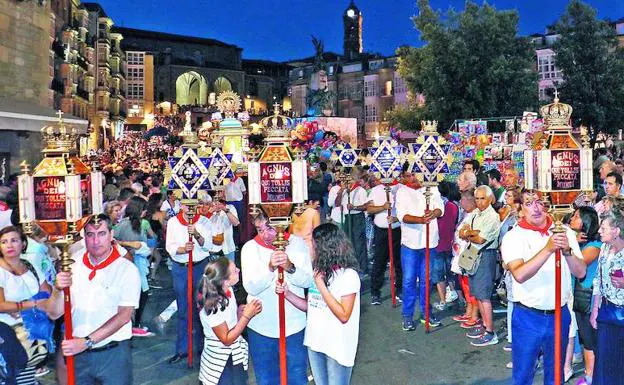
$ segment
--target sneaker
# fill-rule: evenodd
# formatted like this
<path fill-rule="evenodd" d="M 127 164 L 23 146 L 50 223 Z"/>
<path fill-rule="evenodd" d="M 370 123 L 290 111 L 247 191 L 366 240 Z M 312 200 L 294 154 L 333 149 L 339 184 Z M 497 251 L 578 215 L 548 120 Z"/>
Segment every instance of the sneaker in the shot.
<path fill-rule="evenodd" d="M 430 316 L 429 321 L 429 326 L 432 327 L 437 327 L 441 326 L 441 322 L 435 317 L 434 316 Z M 426 322 L 425 318 L 420 318 L 420 320 L 421 324 L 425 325 L 426 323 Z"/>
<path fill-rule="evenodd" d="M 475 327 L 474 327 L 467 332 L 466 335 L 469 338 L 474 339 L 478 339 L 482 337 L 485 333 L 485 329 L 483 327 L 479 326 Z"/>
<path fill-rule="evenodd" d="M 587 376 L 585 376 L 580 379 L 579 380 L 576 384 L 577 385 L 591 385 L 591 378 Z"/>
<path fill-rule="evenodd" d="M 460 314 L 462 315 L 457 315 L 452 317 L 453 320 L 457 322 L 462 322 L 462 323 L 470 320 L 470 316 L 464 315 L 466 314 Z"/>
<path fill-rule="evenodd" d="M 402 299 L 399 295 L 395 295 L 395 300 L 397 304 L 401 304 L 403 303 Z"/>
<path fill-rule="evenodd" d="M 458 299 L 458 295 L 456 291 L 454 290 L 450 290 L 448 286 L 447 285 L 446 298 L 446 304 L 451 303 L 457 300 Z"/>
<path fill-rule="evenodd" d="M 413 331 L 417 328 L 416 327 L 414 323 L 413 320 L 412 320 L 408 318 L 403 319 L 402 328 L 405 331 Z"/>
<path fill-rule="evenodd" d="M 441 311 L 445 310 L 446 306 L 446 303 L 444 302 L 437 302 L 433 304 L 433 308 L 435 308 L 437 310 Z"/>
<path fill-rule="evenodd" d="M 503 350 L 507 352 L 511 352 L 512 351 L 512 347 L 511 343 L 507 343 L 504 347 Z"/>
<path fill-rule="evenodd" d="M 381 305 L 381 301 L 380 296 L 376 295 L 372 295 L 374 296 L 371 296 L 371 305 Z"/>
<path fill-rule="evenodd" d="M 509 369 L 513 369 L 513 362 L 509 362 L 506 364 L 506 368 Z"/>
<path fill-rule="evenodd" d="M 481 338 L 471 341 L 471 345 L 479 347 L 493 345 L 497 344 L 499 341 L 497 336 L 495 332 L 490 333 L 486 332 L 481 336 Z"/>
<path fill-rule="evenodd" d="M 39 377 L 44 376 L 50 373 L 50 370 L 46 365 L 35 370 L 35 377 Z"/>
<path fill-rule="evenodd" d="M 156 335 L 152 332 L 143 328 L 139 327 L 133 327 L 132 330 L 132 336 L 135 337 L 152 337 Z"/>
<path fill-rule="evenodd" d="M 470 320 L 465 321 L 460 324 L 460 327 L 464 329 L 471 329 L 473 328 L 481 325 L 481 321 L 480 319 L 474 320 Z"/>

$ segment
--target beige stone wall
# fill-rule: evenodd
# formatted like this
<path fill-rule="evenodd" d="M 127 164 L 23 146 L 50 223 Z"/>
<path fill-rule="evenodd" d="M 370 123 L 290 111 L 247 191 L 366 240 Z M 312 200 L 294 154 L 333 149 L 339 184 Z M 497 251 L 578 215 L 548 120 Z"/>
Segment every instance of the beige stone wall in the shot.
<path fill-rule="evenodd" d="M 43 106 L 49 106 L 49 84 L 50 76 L 49 72 L 50 44 L 49 32 L 51 27 L 50 9 L 49 0 L 42 7 L 37 0 L 28 0 L 21 2 L 14 0 L 0 0 L 0 97 L 7 97 L 34 103 Z"/>

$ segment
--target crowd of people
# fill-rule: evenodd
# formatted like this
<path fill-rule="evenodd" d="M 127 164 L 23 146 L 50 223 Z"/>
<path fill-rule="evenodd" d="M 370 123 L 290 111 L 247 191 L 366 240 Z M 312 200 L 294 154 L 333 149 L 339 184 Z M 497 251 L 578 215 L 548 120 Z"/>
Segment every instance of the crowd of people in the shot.
<path fill-rule="evenodd" d="M 289 384 L 308 384 L 308 367 L 317 385 L 349 384 L 358 348 L 362 282 L 370 279 L 370 307 L 381 306 L 389 264 L 393 269 L 395 302 L 401 305 L 400 329 L 411 333 L 421 324 L 434 329 L 449 321 L 466 330 L 466 342 L 477 348 L 494 349 L 503 337 L 494 320 L 494 308 L 504 305 L 507 319 L 505 351 L 511 352 L 508 367 L 515 385 L 532 384 L 537 367 L 543 364 L 545 385 L 554 382 L 555 251 L 561 251 L 562 375 L 566 382 L 571 376 L 577 337 L 580 342 L 585 371 L 578 384 L 614 385 L 624 383 L 619 371 L 624 355 L 624 203 L 621 166 L 600 150 L 594 165 L 599 179 L 593 194 L 579 198 L 560 232 L 539 192 L 502 184 L 499 170 L 482 171 L 478 161 L 469 159 L 455 182 L 445 181 L 434 187 L 423 186 L 407 168 L 389 189 L 363 165 L 354 168 L 347 179 L 323 162 L 308 167 L 308 203 L 303 212 L 293 216 L 284 251 L 274 247 L 278 232 L 263 213 L 250 217 L 245 206 L 246 185 L 238 173 L 221 195 L 201 194 L 196 216 L 163 185 L 162 165 L 168 149 L 130 136 L 105 155 L 104 213 L 91 218 L 70 250 L 74 260 L 70 274 L 59 269 L 59 250 L 47 241 L 45 232 L 37 227 L 26 235 L 18 224 L 15 177 L 0 189 L 0 322 L 1 384 L 33 384 L 54 365 L 58 384 L 67 383 L 65 357 L 74 356 L 76 384 L 132 384 L 131 339 L 155 336 L 142 319 L 151 290 L 159 290 L 170 281 L 161 277 L 170 273 L 177 308 L 176 343 L 167 362 L 173 366 L 187 359 L 189 338 L 201 359 L 198 377 L 201 384 L 245 384 L 251 357 L 257 385 L 274 385 L 280 382 L 278 296 L 284 294 Z M 64 288 L 71 288 L 73 339 L 63 339 Z M 461 311 L 445 320 L 440 311 L 452 308 Z M 197 296 L 188 304 L 187 288 L 190 283 Z M 187 330 L 189 307 L 192 314 L 193 336 Z M 278 268 L 284 271 L 284 283 L 278 283 Z M 192 269 L 192 282 L 188 282 L 189 263 Z M 425 266 L 429 249 L 430 266 Z"/>

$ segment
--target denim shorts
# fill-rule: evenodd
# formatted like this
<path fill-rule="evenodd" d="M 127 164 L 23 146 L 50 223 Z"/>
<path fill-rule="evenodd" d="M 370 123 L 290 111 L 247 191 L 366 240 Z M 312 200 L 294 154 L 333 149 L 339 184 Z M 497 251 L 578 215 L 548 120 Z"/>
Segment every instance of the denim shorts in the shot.
<path fill-rule="evenodd" d="M 452 251 L 446 251 L 444 252 L 437 252 L 433 258 L 431 258 L 431 274 L 430 278 L 432 283 L 435 284 L 446 280 L 450 272 L 450 269 L 452 257 Z"/>

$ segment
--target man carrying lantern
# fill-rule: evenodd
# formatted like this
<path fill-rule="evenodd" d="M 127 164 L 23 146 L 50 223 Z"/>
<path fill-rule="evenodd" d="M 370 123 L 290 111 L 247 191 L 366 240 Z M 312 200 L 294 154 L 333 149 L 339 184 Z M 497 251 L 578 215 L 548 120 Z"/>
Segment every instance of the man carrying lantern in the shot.
<path fill-rule="evenodd" d="M 63 356 L 75 356 L 75 383 L 82 385 L 100 384 L 105 385 L 129 385 L 133 384 L 132 369 L 132 357 L 129 340 L 132 336 L 132 317 L 134 309 L 138 308 L 141 288 L 139 273 L 135 265 L 121 255 L 126 253 L 113 243 L 112 223 L 106 215 L 100 214 L 91 218 L 84 228 L 86 252 L 82 251 L 73 256 L 75 260 L 70 272 L 60 272 L 57 276 L 56 286 L 61 289 L 70 287 L 72 302 L 73 338 L 64 340 L 61 346 Z M 55 305 L 59 315 L 64 313 L 64 298 L 59 296 Z"/>

